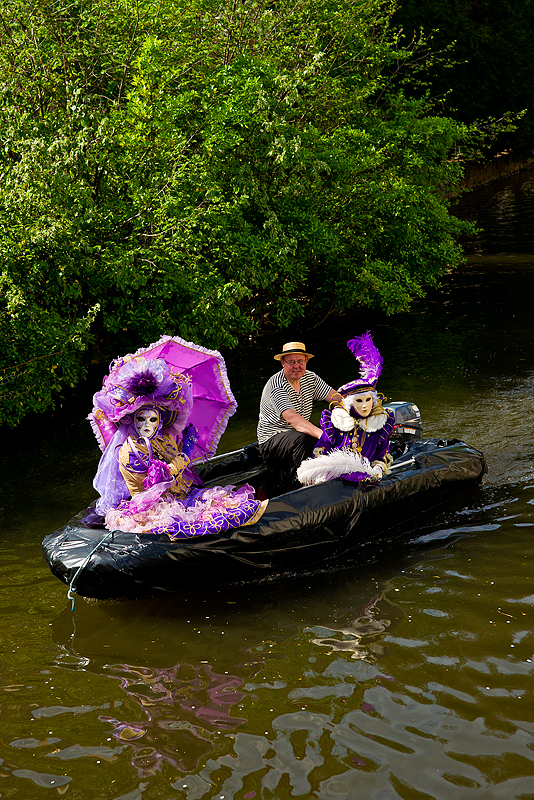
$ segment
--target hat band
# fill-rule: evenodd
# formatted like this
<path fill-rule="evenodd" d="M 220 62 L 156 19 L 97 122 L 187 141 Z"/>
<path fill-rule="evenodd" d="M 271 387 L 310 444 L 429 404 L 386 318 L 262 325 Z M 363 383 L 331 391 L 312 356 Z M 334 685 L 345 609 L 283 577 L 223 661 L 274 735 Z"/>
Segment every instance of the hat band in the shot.
<path fill-rule="evenodd" d="M 376 384 L 368 383 L 362 384 L 349 384 L 342 387 L 338 390 L 341 395 L 345 397 L 350 395 L 363 393 L 369 391 L 376 391 Z"/>
<path fill-rule="evenodd" d="M 274 356 L 275 360 L 281 361 L 285 356 L 293 354 L 301 354 L 311 359 L 314 355 L 306 351 L 305 343 L 296 341 L 294 342 L 287 342 L 283 345 L 282 352 L 277 354 Z"/>

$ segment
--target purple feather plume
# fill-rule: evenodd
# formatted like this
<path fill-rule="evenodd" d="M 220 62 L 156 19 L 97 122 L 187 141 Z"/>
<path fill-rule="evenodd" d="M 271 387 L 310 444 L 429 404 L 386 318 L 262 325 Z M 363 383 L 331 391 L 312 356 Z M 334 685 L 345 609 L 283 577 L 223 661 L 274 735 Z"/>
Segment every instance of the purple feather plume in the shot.
<path fill-rule="evenodd" d="M 133 359 L 121 368 L 117 375 L 118 381 L 122 387 L 136 396 L 149 397 L 156 393 L 162 396 L 171 392 L 175 388 L 167 365 L 163 359 L 143 359 Z"/>
<path fill-rule="evenodd" d="M 152 395 L 158 386 L 158 382 L 155 376 L 149 371 L 136 376 L 124 383 L 124 388 L 131 392 L 137 396 L 147 396 Z"/>
<path fill-rule="evenodd" d="M 340 387 L 340 391 L 344 393 L 351 391 L 357 392 L 358 388 L 362 386 L 375 386 L 378 379 L 382 371 L 383 359 L 374 343 L 370 332 L 368 330 L 365 335 L 349 340 L 347 345 L 360 364 L 360 377 Z"/>

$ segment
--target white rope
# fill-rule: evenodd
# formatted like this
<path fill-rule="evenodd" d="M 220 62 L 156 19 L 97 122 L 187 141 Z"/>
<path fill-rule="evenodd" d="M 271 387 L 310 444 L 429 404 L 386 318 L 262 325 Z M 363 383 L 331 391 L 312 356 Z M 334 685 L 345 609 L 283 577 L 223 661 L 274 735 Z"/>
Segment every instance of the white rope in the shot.
<path fill-rule="evenodd" d="M 84 560 L 74 575 L 69 585 L 69 589 L 67 595 L 68 598 L 72 600 L 72 605 L 71 610 L 74 610 L 75 599 L 72 593 L 74 590 L 74 585 L 77 578 L 80 573 L 86 566 L 92 556 L 98 549 L 115 531 L 110 531 L 101 539 Z"/>

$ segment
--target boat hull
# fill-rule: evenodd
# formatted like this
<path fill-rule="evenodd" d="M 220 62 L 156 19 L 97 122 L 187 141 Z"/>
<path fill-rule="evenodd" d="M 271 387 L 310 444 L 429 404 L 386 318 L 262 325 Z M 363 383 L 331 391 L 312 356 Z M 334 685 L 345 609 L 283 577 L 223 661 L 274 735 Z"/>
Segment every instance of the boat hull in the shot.
<path fill-rule="evenodd" d="M 161 590 L 177 592 L 240 582 L 253 582 L 262 578 L 317 569 L 378 539 L 386 538 L 391 531 L 410 524 L 420 513 L 433 508 L 459 492 L 479 484 L 487 468 L 482 453 L 461 441 L 429 439 L 414 443 L 394 465 L 392 472 L 379 483 L 358 485 L 342 480 L 335 480 L 289 492 L 271 499 L 262 518 L 253 525 L 236 529 L 223 536 L 216 535 L 173 541 L 164 535 L 137 534 L 89 528 L 83 524 L 84 511 L 43 541 L 42 553 L 53 574 L 79 595 L 103 599 L 139 596 L 147 591 Z M 226 465 L 220 461 L 213 465 L 211 480 L 220 484 L 250 482 L 260 490 L 269 476 L 261 463 L 254 464 L 245 448 L 242 458 L 229 459 Z"/>

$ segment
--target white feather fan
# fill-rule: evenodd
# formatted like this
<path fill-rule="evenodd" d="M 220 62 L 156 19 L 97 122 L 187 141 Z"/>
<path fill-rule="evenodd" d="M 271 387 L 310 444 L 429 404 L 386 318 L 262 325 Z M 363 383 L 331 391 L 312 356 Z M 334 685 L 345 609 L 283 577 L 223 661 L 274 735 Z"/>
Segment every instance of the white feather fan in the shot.
<path fill-rule="evenodd" d="M 362 472 L 370 475 L 372 470 L 370 462 L 351 450 L 345 448 L 332 451 L 331 453 L 313 458 L 305 459 L 297 470 L 298 481 L 305 485 L 311 485 L 334 479 L 351 472 Z"/>

